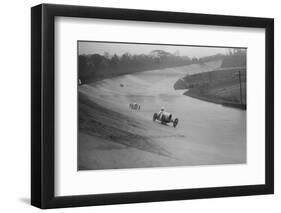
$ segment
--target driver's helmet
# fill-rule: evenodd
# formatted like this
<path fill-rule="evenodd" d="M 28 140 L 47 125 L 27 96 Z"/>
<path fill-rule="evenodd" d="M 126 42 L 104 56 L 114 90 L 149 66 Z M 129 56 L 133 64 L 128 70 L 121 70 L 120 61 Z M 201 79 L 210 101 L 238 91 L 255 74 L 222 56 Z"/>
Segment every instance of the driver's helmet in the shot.
<path fill-rule="evenodd" d="M 164 111 L 164 107 L 161 107 L 161 111 L 163 112 Z"/>

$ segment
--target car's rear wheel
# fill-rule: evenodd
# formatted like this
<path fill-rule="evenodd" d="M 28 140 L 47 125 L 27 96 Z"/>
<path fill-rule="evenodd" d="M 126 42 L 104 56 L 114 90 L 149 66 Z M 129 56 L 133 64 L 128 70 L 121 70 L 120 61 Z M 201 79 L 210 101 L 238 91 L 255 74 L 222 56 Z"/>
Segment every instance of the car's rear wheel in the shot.
<path fill-rule="evenodd" d="M 157 113 L 154 113 L 153 117 L 153 121 L 155 121 L 157 118 Z"/>

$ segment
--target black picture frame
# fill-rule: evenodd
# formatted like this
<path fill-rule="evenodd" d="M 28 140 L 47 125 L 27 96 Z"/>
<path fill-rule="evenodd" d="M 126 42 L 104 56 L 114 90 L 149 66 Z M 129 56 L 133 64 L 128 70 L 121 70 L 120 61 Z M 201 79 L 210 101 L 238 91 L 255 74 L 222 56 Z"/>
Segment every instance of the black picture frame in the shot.
<path fill-rule="evenodd" d="M 46 4 L 42 4 L 31 8 L 31 204 L 42 209 L 51 208 L 70 207 L 114 204 L 148 202 L 176 200 L 204 198 L 216 198 L 220 197 L 253 195 L 270 194 L 274 193 L 274 20 L 269 18 L 264 18 L 231 16 L 200 14 L 141 10 L 119 9 L 96 7 L 74 6 Z M 92 18 L 154 22 L 191 24 L 244 27 L 259 28 L 264 28 L 266 33 L 265 64 L 266 105 L 265 144 L 265 184 L 257 185 L 235 186 L 216 187 L 212 188 L 184 189 L 156 191 L 104 194 L 63 196 L 57 197 L 54 194 L 55 184 L 54 180 L 55 176 L 54 164 L 55 120 L 55 89 L 54 80 L 55 76 L 54 61 L 54 21 L 57 16 L 69 17 Z"/>

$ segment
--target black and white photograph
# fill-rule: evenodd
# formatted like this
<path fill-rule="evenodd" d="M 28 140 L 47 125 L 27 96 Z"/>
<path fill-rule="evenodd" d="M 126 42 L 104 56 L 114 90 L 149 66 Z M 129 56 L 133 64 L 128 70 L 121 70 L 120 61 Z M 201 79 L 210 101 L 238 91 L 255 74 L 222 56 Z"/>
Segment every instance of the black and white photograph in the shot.
<path fill-rule="evenodd" d="M 78 123 L 78 139 L 77 143 L 78 151 L 78 171 L 91 170 L 120 169 L 164 167 L 221 165 L 234 164 L 247 164 L 246 120 L 247 110 L 247 47 L 199 46 L 195 44 L 184 45 L 178 44 L 156 44 L 92 41 L 78 40 L 77 45 L 77 51 Z"/>
<path fill-rule="evenodd" d="M 274 42 L 274 18 L 267 18 L 258 13 L 252 13 L 253 5 L 240 2 L 245 11 L 237 13 L 229 11 L 223 12 L 218 3 L 202 4 L 202 9 L 192 8 L 192 4 L 177 9 L 150 2 L 148 6 L 136 8 L 124 5 L 67 5 L 46 3 L 32 6 L 30 36 L 31 45 L 30 76 L 31 126 L 30 167 L 28 176 L 31 180 L 30 205 L 43 209 L 122 204 L 126 208 L 136 203 L 155 202 L 175 201 L 201 199 L 209 205 L 202 205 L 202 212 L 211 211 L 211 202 L 218 213 L 218 205 L 214 198 L 233 197 L 234 204 L 219 205 L 222 210 L 234 205 L 233 212 L 252 210 L 256 205 L 257 196 L 249 196 L 274 194 L 274 122 Z M 17 106 L 11 115 L 18 112 L 22 97 L 17 89 L 14 95 L 6 90 L 9 100 L 14 100 L 14 104 L 7 102 L 9 106 Z M 165 208 L 159 212 L 174 210 L 180 205 L 186 211 L 186 205 L 181 202 L 172 202 L 171 209 Z M 9 116 L 12 129 L 7 141 L 15 134 L 15 120 Z M 16 168 L 16 177 L 23 172 L 16 161 L 16 167 L 7 162 L 8 168 Z M 198 210 L 198 202 L 189 201 L 187 205 Z M 6 160 L 14 158 L 13 149 L 4 149 L 10 155 Z M 4 53 L 15 63 L 16 55 Z M 273 207 L 274 203 L 268 201 L 264 208 Z M 241 199 L 242 205 L 235 205 L 242 196 L 248 196 Z M 10 78 L 4 78 L 10 85 L 14 85 Z M 229 10 L 230 1 L 225 5 Z M 17 52 L 18 48 L 11 51 Z"/>

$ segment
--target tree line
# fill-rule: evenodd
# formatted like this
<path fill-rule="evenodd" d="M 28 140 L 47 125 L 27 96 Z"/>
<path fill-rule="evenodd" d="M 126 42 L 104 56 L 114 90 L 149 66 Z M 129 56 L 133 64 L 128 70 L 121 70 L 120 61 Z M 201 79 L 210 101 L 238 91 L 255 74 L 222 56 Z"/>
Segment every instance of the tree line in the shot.
<path fill-rule="evenodd" d="M 192 60 L 193 63 L 202 64 L 212 61 L 222 60 L 222 64 L 221 66 L 222 68 L 237 67 L 245 67 L 246 65 L 246 53 L 247 55 L 246 49 L 238 48 L 229 48 L 228 51 L 229 52 L 225 54 L 221 54 L 221 53 L 209 56 L 207 56 L 199 58 L 193 57 Z"/>
<path fill-rule="evenodd" d="M 111 57 L 108 53 L 104 53 L 104 55 L 97 54 L 83 55 L 78 55 L 78 64 L 79 78 L 82 82 L 86 82 L 91 81 L 94 79 L 98 79 L 132 73 L 143 71 L 147 70 L 160 69 L 179 66 L 189 65 L 193 63 L 189 57 L 185 56 L 180 56 L 176 54 L 172 54 L 162 50 L 155 50 L 148 54 L 132 55 L 128 53 L 119 56 L 115 54 Z"/>
<path fill-rule="evenodd" d="M 78 55 L 78 67 L 79 79 L 82 83 L 86 83 L 95 80 L 100 79 L 138 72 L 149 70 L 189 65 L 192 64 L 202 64 L 206 63 L 210 61 L 222 60 L 221 68 L 232 67 L 239 67 L 246 66 L 246 49 L 229 49 L 228 54 L 219 54 L 197 58 L 195 57 L 191 58 L 187 56 L 180 56 L 177 52 L 174 54 L 161 50 L 155 50 L 150 52 L 150 54 L 145 54 L 133 55 L 126 53 L 120 56 L 115 54 L 111 57 L 107 52 L 102 55 L 98 54 Z"/>
<path fill-rule="evenodd" d="M 234 67 L 246 67 L 247 58 L 247 54 L 246 49 L 229 49 L 228 53 L 223 59 L 221 67 L 223 68 Z"/>

